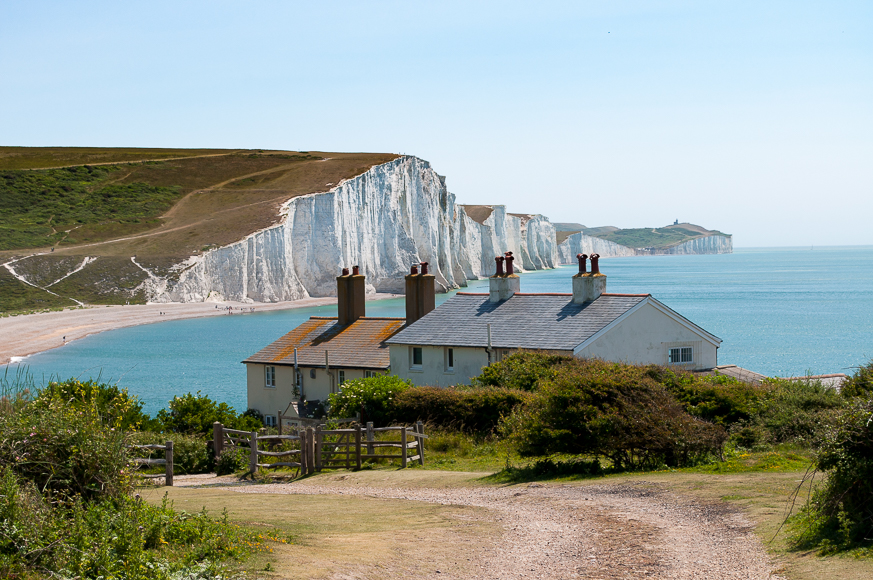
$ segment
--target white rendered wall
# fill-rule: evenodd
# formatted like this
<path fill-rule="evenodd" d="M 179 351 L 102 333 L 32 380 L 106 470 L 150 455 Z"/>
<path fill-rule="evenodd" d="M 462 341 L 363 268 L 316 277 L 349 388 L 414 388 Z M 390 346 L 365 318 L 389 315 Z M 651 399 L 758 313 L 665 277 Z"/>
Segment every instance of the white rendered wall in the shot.
<path fill-rule="evenodd" d="M 482 368 L 488 366 L 488 354 L 484 348 L 470 348 L 462 347 L 454 348 L 454 370 L 450 372 L 446 368 L 446 347 L 422 346 L 422 364 L 420 369 L 411 369 L 411 347 L 404 345 L 390 345 L 391 373 L 405 379 L 410 379 L 416 386 L 434 386 L 445 387 L 464 384 L 470 384 L 471 379 L 481 374 Z"/>
<path fill-rule="evenodd" d="M 583 358 L 599 358 L 611 361 L 638 364 L 658 364 L 667 365 L 668 349 L 672 347 L 691 346 L 693 350 L 693 363 L 684 365 L 668 365 L 689 370 L 697 370 L 713 368 L 717 365 L 717 348 L 712 344 L 662 312 L 650 304 L 646 304 L 576 355 Z"/>
<path fill-rule="evenodd" d="M 265 364 L 247 363 L 247 407 L 257 410 L 264 414 L 275 415 L 277 411 L 284 411 L 291 402 L 297 400 L 294 394 L 294 366 L 275 365 L 276 373 L 276 387 L 265 387 Z M 301 366 L 300 371 L 302 375 L 302 393 L 307 401 L 319 401 L 326 402 L 332 387 L 331 380 L 324 368 L 315 368 L 315 379 L 311 378 L 311 368 Z M 334 376 L 334 381 L 338 381 L 340 371 L 344 372 L 345 381 L 361 378 L 365 376 L 365 369 L 342 369 L 332 368 L 331 372 Z"/>

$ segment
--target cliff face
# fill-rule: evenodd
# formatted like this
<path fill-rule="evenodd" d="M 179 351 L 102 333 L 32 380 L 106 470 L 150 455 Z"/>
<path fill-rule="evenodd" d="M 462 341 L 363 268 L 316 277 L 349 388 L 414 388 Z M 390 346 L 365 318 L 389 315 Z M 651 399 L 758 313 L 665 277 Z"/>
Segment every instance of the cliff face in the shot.
<path fill-rule="evenodd" d="M 637 255 L 678 255 L 701 254 L 715 254 L 732 253 L 732 237 L 728 236 L 712 235 L 693 239 L 671 247 L 659 249 L 636 249 Z"/>
<path fill-rule="evenodd" d="M 592 236 L 588 236 L 580 232 L 569 236 L 557 247 L 559 264 L 577 264 L 576 255 L 580 253 L 589 254 L 596 253 L 603 257 L 623 257 L 636 255 L 635 250 L 631 248 Z"/>
<path fill-rule="evenodd" d="M 284 205 L 282 223 L 251 235 L 244 240 L 189 259 L 174 280 L 149 278 L 144 284 L 150 302 L 190 302 L 211 300 L 278 301 L 336 294 L 335 278 L 343 267 L 358 265 L 367 277 L 368 291 L 403 292 L 403 278 L 412 263 L 428 261 L 438 284 L 444 290 L 466 285 L 467 280 L 494 274 L 494 256 L 508 250 L 517 256 L 516 264 L 524 270 L 554 267 L 557 261 L 554 228 L 545 217 L 508 214 L 503 206 L 493 206 L 491 214 L 481 224 L 468 216 L 427 161 L 408 156 L 374 167 L 362 175 L 343 182 L 327 192 L 293 198 Z"/>

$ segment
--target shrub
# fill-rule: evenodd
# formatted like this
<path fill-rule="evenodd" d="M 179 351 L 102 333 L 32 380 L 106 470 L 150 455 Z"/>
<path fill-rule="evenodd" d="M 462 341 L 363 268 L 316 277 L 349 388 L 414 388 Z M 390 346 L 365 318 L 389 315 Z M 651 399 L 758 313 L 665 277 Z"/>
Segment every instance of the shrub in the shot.
<path fill-rule="evenodd" d="M 226 449 L 221 454 L 215 464 L 215 471 L 216 475 L 229 475 L 247 469 L 249 465 L 248 451 L 241 449 Z"/>
<path fill-rule="evenodd" d="M 725 375 L 701 376 L 689 372 L 675 371 L 666 367 L 655 365 L 648 365 L 645 371 L 647 375 L 670 391 L 688 413 L 704 420 L 725 426 L 748 420 L 760 410 L 767 389 L 743 382 Z"/>
<path fill-rule="evenodd" d="M 394 422 L 409 424 L 422 421 L 436 427 L 457 429 L 470 432 L 490 432 L 496 427 L 503 416 L 509 414 L 515 406 L 522 402 L 527 394 L 523 391 L 504 388 L 461 388 L 417 387 L 403 391 L 395 400 L 391 418 Z"/>
<path fill-rule="evenodd" d="M 818 546 L 826 553 L 862 546 L 873 547 L 873 395 L 854 402 L 828 431 L 816 462 L 816 468 L 827 473 L 825 485 L 816 491 L 807 505 L 795 538 L 796 546 L 806 549 Z"/>
<path fill-rule="evenodd" d="M 40 399 L 40 404 L 29 403 L 12 413 L 0 415 L 0 465 L 10 465 L 20 482 L 33 482 L 39 490 L 60 498 L 78 496 L 88 499 L 106 496 L 118 497 L 130 489 L 130 479 L 125 473 L 129 457 L 124 432 L 103 422 L 104 416 L 95 400 L 72 406 L 60 398 L 46 396 Z"/>
<path fill-rule="evenodd" d="M 608 457 L 616 469 L 631 469 L 691 465 L 713 454 L 720 454 L 726 435 L 723 428 L 690 416 L 663 386 L 646 374 L 647 368 L 597 360 L 577 360 L 564 363 L 554 377 L 540 382 L 537 390 L 502 423 L 502 431 L 512 439 L 522 455 L 548 455 L 553 453 L 584 454 Z"/>
<path fill-rule="evenodd" d="M 177 433 L 165 433 L 143 432 L 134 434 L 130 438 L 131 443 L 139 445 L 154 444 L 164 445 L 168 440 L 173 442 L 174 475 L 190 474 L 207 473 L 211 472 L 215 464 L 214 456 L 207 442 L 202 436 Z M 143 457 L 147 456 L 154 459 L 165 459 L 164 450 L 155 450 L 150 454 L 145 450 L 132 450 L 131 454 Z"/>
<path fill-rule="evenodd" d="M 37 399 L 38 404 L 46 400 L 59 399 L 74 407 L 94 406 L 102 416 L 104 421 L 114 427 L 126 430 L 132 430 L 149 425 L 152 421 L 148 415 L 142 412 L 142 404 L 137 397 L 129 395 L 127 389 L 120 389 L 115 385 L 102 384 L 92 380 L 84 382 L 72 378 L 62 382 L 51 382 L 39 392 Z"/>
<path fill-rule="evenodd" d="M 869 363 L 858 368 L 856 372 L 849 379 L 845 380 L 841 388 L 841 392 L 846 398 L 855 397 L 861 397 L 865 396 L 873 391 L 873 359 Z"/>
<path fill-rule="evenodd" d="M 482 369 L 482 374 L 472 380 L 473 386 L 485 386 L 500 387 L 530 391 L 535 389 L 539 381 L 543 379 L 553 377 L 557 366 L 573 360 L 572 357 L 532 351 L 521 351 L 513 354 L 496 363 Z"/>
<path fill-rule="evenodd" d="M 352 380 L 343 384 L 340 392 L 329 394 L 329 417 L 334 418 L 343 418 L 363 416 L 363 421 L 371 421 L 377 426 L 383 426 L 390 420 L 396 397 L 411 387 L 411 382 L 392 375 L 378 375 L 373 377 Z"/>
<path fill-rule="evenodd" d="M 169 432 L 193 434 L 200 434 L 208 437 L 212 436 L 214 422 L 221 422 L 225 427 L 247 431 L 257 430 L 263 426 L 262 422 L 256 418 L 249 415 L 240 415 L 225 402 L 217 403 L 199 391 L 195 394 L 189 393 L 185 395 L 174 397 L 168 404 L 169 410 L 163 409 L 158 412 L 157 419 L 162 426 L 164 431 Z"/>

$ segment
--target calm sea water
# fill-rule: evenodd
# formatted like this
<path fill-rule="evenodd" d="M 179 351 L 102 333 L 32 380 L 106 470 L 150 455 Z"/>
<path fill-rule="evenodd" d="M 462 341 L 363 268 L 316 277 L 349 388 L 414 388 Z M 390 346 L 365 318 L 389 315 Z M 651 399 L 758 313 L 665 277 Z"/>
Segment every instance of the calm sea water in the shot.
<path fill-rule="evenodd" d="M 636 257 L 601 259 L 601 270 L 608 275 L 608 291 L 623 293 L 648 293 L 723 340 L 718 356 L 720 364 L 736 364 L 774 377 L 845 372 L 873 358 L 873 247 L 824 248 L 785 248 L 741 249 L 726 255 Z M 143 400 L 147 412 L 153 414 L 175 395 L 198 391 L 243 410 L 246 404 L 245 367 L 239 362 L 313 315 L 336 315 L 334 306 L 156 323 L 102 333 L 32 357 L 24 361 L 38 383 L 57 377 L 98 378 L 124 386 Z M 521 281 L 522 292 L 570 292 L 574 266 L 523 275 Z M 367 303 L 368 316 L 404 316 L 403 299 Z M 467 291 L 487 291 L 488 281 L 472 281 Z M 438 305 L 451 295 L 438 295 Z"/>

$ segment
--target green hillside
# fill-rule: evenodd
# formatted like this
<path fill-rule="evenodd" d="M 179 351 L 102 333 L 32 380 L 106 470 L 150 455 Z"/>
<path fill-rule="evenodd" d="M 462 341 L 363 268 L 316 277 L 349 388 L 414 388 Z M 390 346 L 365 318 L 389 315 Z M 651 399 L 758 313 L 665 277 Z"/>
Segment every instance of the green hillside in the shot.
<path fill-rule="evenodd" d="M 0 269 L 0 313 L 72 304 L 71 298 L 87 303 L 110 303 L 139 302 L 145 299 L 133 290 L 148 276 L 130 258 L 158 275 L 166 275 L 171 267 L 192 255 L 234 242 L 280 221 L 279 207 L 293 197 L 328 190 L 333 185 L 366 172 L 371 167 L 397 158 L 395 154 L 303 152 L 295 151 L 0 147 L 0 264 L 7 264 L 34 286 L 19 281 L 4 267 Z M 89 257 L 85 267 L 67 276 Z"/>

